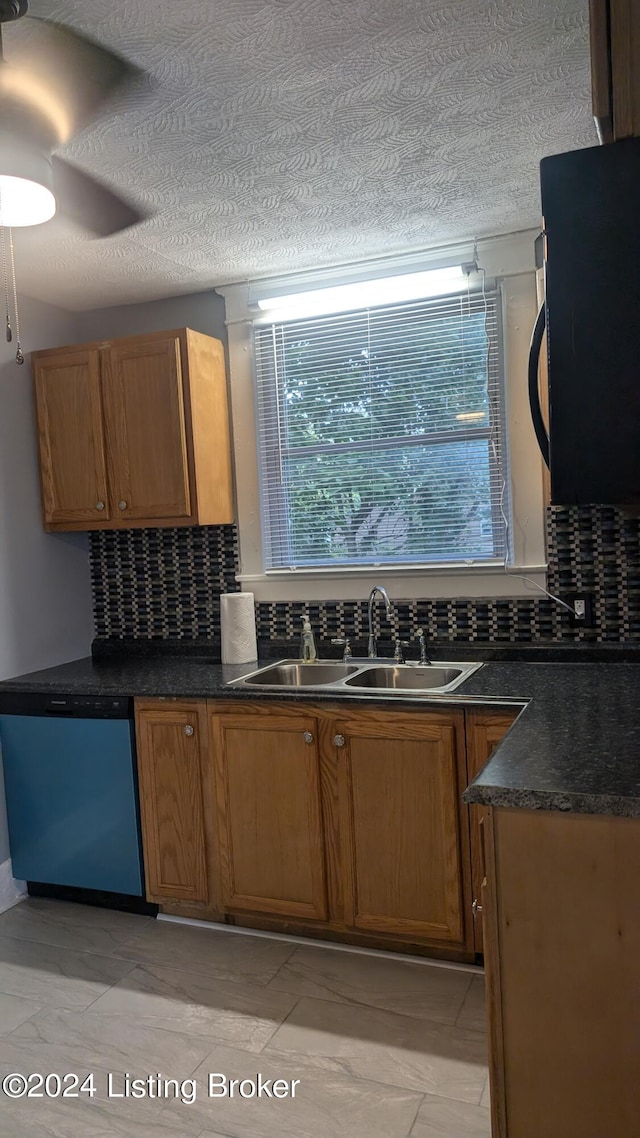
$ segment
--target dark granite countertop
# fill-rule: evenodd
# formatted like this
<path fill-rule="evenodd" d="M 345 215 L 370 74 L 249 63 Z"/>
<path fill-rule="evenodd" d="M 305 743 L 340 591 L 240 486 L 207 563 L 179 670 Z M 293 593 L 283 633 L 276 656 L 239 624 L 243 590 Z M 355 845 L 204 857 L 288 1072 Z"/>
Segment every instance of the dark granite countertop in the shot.
<path fill-rule="evenodd" d="M 251 665 L 228 666 L 188 655 L 109 656 L 102 659 L 86 658 L 0 682 L 0 712 L 10 692 L 28 693 L 201 698 L 249 699 L 376 703 L 393 707 L 431 708 L 445 704 L 449 706 L 521 704 L 522 712 L 490 760 L 465 793 L 465 801 L 501 806 L 640 817 L 640 663 L 626 662 L 628 654 L 613 651 L 595 662 L 587 656 L 560 652 L 553 661 L 523 652 L 520 659 L 502 658 L 493 650 L 484 666 L 449 695 L 412 698 L 354 694 L 342 689 L 319 691 L 280 691 L 225 687 L 227 682 L 253 669 Z M 432 653 L 438 659 L 484 658 L 483 650 L 449 645 Z"/>

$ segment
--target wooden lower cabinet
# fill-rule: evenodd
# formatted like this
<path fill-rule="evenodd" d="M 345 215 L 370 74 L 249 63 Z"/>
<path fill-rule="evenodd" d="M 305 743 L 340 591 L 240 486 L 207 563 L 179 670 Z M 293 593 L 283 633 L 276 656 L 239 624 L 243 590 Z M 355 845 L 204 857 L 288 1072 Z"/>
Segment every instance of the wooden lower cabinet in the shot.
<path fill-rule="evenodd" d="M 155 903 L 170 900 L 207 903 L 209 896 L 205 815 L 209 809 L 208 750 L 206 708 L 204 702 L 187 701 L 135 700 L 135 710 L 139 788 L 147 899 Z"/>
<path fill-rule="evenodd" d="M 492 1136 L 498 1138 L 625 1138 L 638 1133 L 640 1050 L 640 986 L 637 974 L 640 957 L 640 819 L 499 808 L 485 811 L 485 956 L 489 1021 Z"/>
<path fill-rule="evenodd" d="M 461 838 L 459 769 L 464 756 L 463 713 L 388 713 L 386 708 L 349 714 L 335 721 L 333 739 L 338 754 L 345 911 L 346 924 L 368 932 L 385 933 L 462 945 L 465 938 L 464 901 L 468 883 L 464 868 L 469 853 Z"/>
<path fill-rule="evenodd" d="M 322 920 L 327 916 L 323 827 L 321 801 L 317 722 L 312 713 L 261 708 L 253 714 L 227 712 L 210 716 L 216 791 L 222 907 L 228 910 L 265 912 L 280 916 Z"/>
<path fill-rule="evenodd" d="M 521 708 L 495 710 L 477 709 L 466 711 L 466 742 L 468 782 L 472 780 L 485 765 L 495 748 L 502 739 L 519 714 Z M 474 912 L 474 945 L 477 953 L 483 953 L 483 909 L 481 893 L 484 874 L 483 869 L 481 822 L 484 812 L 483 806 L 473 805 L 469 808 L 469 814 Z"/>
<path fill-rule="evenodd" d="M 460 800 L 466 781 L 462 711 L 401 713 L 374 707 L 347 713 L 337 706 L 252 704 L 234 705 L 220 701 L 211 705 L 210 727 L 215 767 L 219 887 L 223 910 L 234 920 L 265 927 L 331 935 L 366 944 L 428 945 L 469 958 L 472 948 L 470 868 L 466 811 Z"/>
<path fill-rule="evenodd" d="M 136 700 L 141 806 L 148 896 L 169 912 L 230 923 L 473 961 L 475 952 L 469 814 L 461 799 L 468 779 L 465 749 L 465 712 L 455 709 L 400 710 L 389 707 L 300 702 Z M 492 724 L 475 722 L 489 741 L 493 728 L 502 733 L 510 721 L 497 717 Z M 476 753 L 482 753 L 477 733 Z"/>

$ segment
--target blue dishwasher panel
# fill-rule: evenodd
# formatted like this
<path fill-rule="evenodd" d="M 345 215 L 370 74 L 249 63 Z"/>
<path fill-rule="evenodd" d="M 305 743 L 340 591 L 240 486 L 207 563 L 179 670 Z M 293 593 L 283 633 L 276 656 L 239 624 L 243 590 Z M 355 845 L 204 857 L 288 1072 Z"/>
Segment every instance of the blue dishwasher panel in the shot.
<path fill-rule="evenodd" d="M 21 715 L 0 715 L 0 726 L 13 875 L 19 879 L 136 895 L 143 893 L 140 845 L 130 727 L 129 720 L 82 719 Z"/>

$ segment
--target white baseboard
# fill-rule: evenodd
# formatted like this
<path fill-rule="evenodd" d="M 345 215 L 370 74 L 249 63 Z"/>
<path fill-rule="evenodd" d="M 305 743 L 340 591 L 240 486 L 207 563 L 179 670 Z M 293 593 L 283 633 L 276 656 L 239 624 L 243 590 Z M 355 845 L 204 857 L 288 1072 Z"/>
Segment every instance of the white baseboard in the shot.
<path fill-rule="evenodd" d="M 479 965 L 463 963 L 441 959 L 368 948 L 361 946 L 326 940 L 280 933 L 240 926 L 235 926 L 202 920 L 159 913 L 156 920 L 242 936 L 249 936 L 288 942 L 296 946 L 303 945 L 345 953 L 370 956 L 442 969 L 467 972 L 479 975 L 484 975 L 484 968 Z"/>
<path fill-rule="evenodd" d="M 0 914 L 15 905 L 27 896 L 26 883 L 22 881 L 15 880 L 12 875 L 12 869 L 11 862 L 9 859 L 0 864 Z"/>

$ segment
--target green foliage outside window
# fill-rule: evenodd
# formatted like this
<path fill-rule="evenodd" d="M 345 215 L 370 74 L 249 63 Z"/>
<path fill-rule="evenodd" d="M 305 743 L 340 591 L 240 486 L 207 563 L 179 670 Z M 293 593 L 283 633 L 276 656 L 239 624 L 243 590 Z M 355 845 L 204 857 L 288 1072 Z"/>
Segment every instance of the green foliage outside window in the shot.
<path fill-rule="evenodd" d="M 417 562 L 501 556 L 502 527 L 496 524 L 497 493 L 502 475 L 498 468 L 497 371 L 488 367 L 487 323 L 495 320 L 495 297 L 489 298 L 487 312 L 480 298 L 463 296 L 296 322 L 258 331 L 259 358 L 274 343 L 274 371 L 277 377 L 280 490 L 278 512 L 270 504 L 273 562 L 287 565 Z"/>

